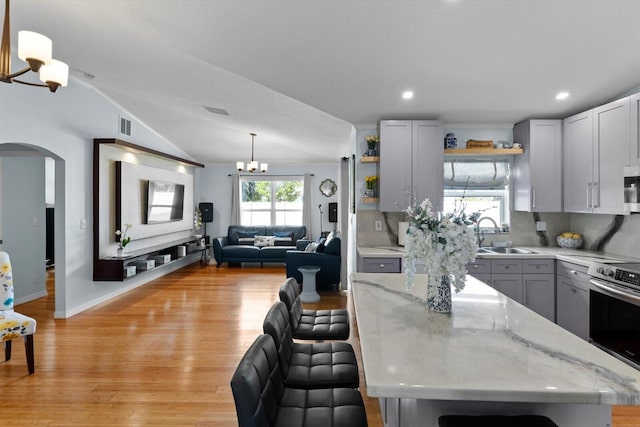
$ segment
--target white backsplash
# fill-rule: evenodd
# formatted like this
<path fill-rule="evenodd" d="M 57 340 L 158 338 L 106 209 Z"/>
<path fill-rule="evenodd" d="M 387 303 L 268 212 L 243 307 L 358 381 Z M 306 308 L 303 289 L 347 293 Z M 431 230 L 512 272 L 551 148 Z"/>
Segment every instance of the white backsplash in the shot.
<path fill-rule="evenodd" d="M 510 216 L 510 232 L 496 235 L 487 234 L 483 245 L 490 245 L 492 241 L 512 241 L 513 245 L 526 246 L 544 246 L 544 237 L 546 237 L 548 246 L 557 246 L 556 236 L 566 231 L 570 231 L 582 234 L 584 241 L 582 249 L 602 250 L 609 253 L 636 257 L 640 258 L 640 215 L 620 216 L 610 215 L 556 213 L 543 213 L 535 214 L 527 212 L 519 212 L 511 211 Z M 406 220 L 403 213 L 384 213 L 377 211 L 359 211 L 357 236 L 359 246 L 393 246 L 397 245 L 398 222 Z M 536 218 L 547 223 L 547 231 L 543 233 L 536 233 Z M 375 221 L 382 221 L 382 231 L 375 231 Z"/>

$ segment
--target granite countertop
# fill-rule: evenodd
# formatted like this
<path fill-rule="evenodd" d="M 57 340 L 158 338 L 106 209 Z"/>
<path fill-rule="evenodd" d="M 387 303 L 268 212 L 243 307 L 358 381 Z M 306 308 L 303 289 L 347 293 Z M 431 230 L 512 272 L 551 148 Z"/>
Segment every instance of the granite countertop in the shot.
<path fill-rule="evenodd" d="M 640 405 L 640 372 L 508 298 L 473 277 L 468 277 L 464 291 L 453 295 L 452 315 L 428 311 L 424 304 L 426 275 L 416 275 L 416 285 L 409 291 L 405 290 L 405 274 L 355 273 L 352 278 L 352 287 L 368 395 L 376 397 L 491 401 L 575 403 L 618 405 Z"/>
<path fill-rule="evenodd" d="M 556 247 L 540 247 L 513 245 L 519 248 L 526 249 L 534 253 L 528 254 L 494 254 L 478 253 L 476 258 L 502 258 L 506 257 L 513 258 L 529 259 L 536 258 L 551 258 L 576 263 L 587 267 L 591 261 L 607 262 L 640 262 L 640 259 L 626 256 L 602 252 L 578 249 L 571 249 Z M 378 246 L 372 247 L 358 246 L 358 254 L 363 257 L 388 258 L 395 258 L 402 257 L 405 252 L 405 248 L 401 246 Z"/>

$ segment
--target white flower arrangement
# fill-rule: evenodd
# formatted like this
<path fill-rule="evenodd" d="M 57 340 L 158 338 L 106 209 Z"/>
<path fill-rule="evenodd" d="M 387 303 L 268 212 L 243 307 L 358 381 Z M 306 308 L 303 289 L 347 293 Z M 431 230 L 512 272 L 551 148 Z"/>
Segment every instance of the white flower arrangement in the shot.
<path fill-rule="evenodd" d="M 406 285 L 408 289 L 413 286 L 417 260 L 424 262 L 428 273 L 427 291 L 428 295 L 435 291 L 440 283 L 443 276 L 448 278 L 458 291 L 463 290 L 466 276 L 466 264 L 474 260 L 477 252 L 477 247 L 473 231 L 470 227 L 480 217 L 480 211 L 468 216 L 464 212 L 464 204 L 461 202 L 460 208 L 452 213 L 444 213 L 434 212 L 432 204 L 428 198 L 420 203 L 407 208 L 405 212 L 409 218 L 410 223 L 407 234 L 404 263 L 406 274 Z"/>
<path fill-rule="evenodd" d="M 115 231 L 116 236 L 119 236 L 119 249 L 123 249 L 131 240 L 131 238 L 126 236 L 126 235 L 128 231 L 132 226 L 132 224 L 124 224 L 124 230 L 122 233 L 119 229 Z"/>

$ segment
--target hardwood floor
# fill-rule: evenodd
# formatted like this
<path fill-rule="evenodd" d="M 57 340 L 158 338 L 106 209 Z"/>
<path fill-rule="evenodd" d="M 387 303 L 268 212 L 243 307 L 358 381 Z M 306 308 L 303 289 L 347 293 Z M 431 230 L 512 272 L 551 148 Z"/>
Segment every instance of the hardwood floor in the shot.
<path fill-rule="evenodd" d="M 14 342 L 12 360 L 0 365 L 0 387 L 3 391 L 0 401 L 0 419 L 5 425 L 30 426 L 237 426 L 234 403 L 229 384 L 236 365 L 248 347 L 262 330 L 264 316 L 272 303 L 278 299 L 278 290 L 285 277 L 284 267 L 245 268 L 205 267 L 195 264 L 152 282 L 115 299 L 66 320 L 53 320 L 54 301 L 52 283 L 48 285 L 50 296 L 18 306 L 16 310 L 39 320 L 35 338 L 36 372 L 28 377 L 23 344 L 19 341 Z M 614 409 L 614 427 L 640 427 L 640 409 L 620 407 Z M 319 304 L 308 304 L 309 308 L 346 307 L 354 312 L 348 293 L 326 293 Z M 366 385 L 361 369 L 361 390 L 366 401 L 369 425 L 375 427 L 383 425 L 376 399 L 366 398 Z M 354 318 L 351 341 L 359 356 L 359 343 Z"/>

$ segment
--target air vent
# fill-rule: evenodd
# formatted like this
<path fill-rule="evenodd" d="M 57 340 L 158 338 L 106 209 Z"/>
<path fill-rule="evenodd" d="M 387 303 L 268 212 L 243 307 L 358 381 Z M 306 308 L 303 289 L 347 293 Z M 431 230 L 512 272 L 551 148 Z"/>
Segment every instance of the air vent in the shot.
<path fill-rule="evenodd" d="M 203 106 L 206 110 L 212 113 L 222 115 L 228 116 L 229 114 L 226 110 L 219 108 L 212 107 L 208 106 Z"/>
<path fill-rule="evenodd" d="M 120 117 L 120 124 L 119 128 L 120 130 L 120 134 L 131 136 L 131 121 L 126 119 L 122 117 Z"/>

